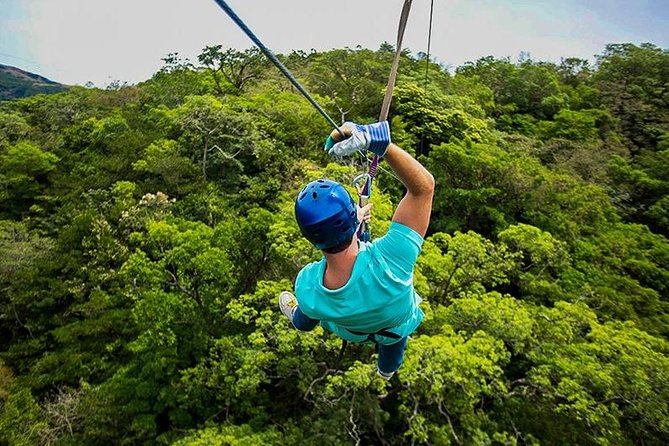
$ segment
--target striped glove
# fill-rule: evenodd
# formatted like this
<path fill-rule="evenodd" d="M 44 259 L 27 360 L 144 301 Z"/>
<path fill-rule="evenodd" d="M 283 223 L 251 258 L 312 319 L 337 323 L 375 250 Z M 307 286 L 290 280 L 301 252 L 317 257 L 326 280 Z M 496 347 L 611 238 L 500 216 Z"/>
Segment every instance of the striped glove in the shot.
<path fill-rule="evenodd" d="M 368 150 L 380 156 L 384 156 L 391 141 L 388 121 L 383 121 L 373 124 L 365 125 L 361 125 L 350 122 L 344 123 L 343 130 L 346 135 L 350 135 L 344 141 L 336 142 L 331 135 L 327 138 L 325 145 L 325 150 L 331 155 L 338 157 L 342 157 L 354 154 L 359 151 L 364 153 Z"/>

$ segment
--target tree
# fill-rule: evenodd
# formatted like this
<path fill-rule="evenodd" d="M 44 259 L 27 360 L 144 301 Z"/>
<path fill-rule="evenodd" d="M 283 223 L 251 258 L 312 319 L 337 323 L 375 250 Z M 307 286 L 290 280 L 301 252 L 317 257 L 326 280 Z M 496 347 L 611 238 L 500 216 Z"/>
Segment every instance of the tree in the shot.
<path fill-rule="evenodd" d="M 602 91 L 602 101 L 620 121 L 622 133 L 633 145 L 635 152 L 641 149 L 656 150 L 661 137 L 669 131 L 669 105 L 667 91 L 669 83 L 669 52 L 649 43 L 645 43 L 638 46 L 631 44 L 609 44 L 603 53 L 597 56 L 598 69 L 594 77 L 596 85 Z"/>
<path fill-rule="evenodd" d="M 669 178 L 664 167 L 669 160 L 669 149 L 660 151 L 642 151 L 632 162 L 620 156 L 613 156 L 608 162 L 608 171 L 613 185 L 611 185 L 616 202 L 625 215 L 633 221 L 638 221 L 647 224 L 659 233 L 669 235 L 669 227 L 666 223 L 666 202 L 669 195 Z"/>
<path fill-rule="evenodd" d="M 203 180 L 207 181 L 210 174 L 214 174 L 225 184 L 232 186 L 236 181 L 243 166 L 238 157 L 252 157 L 254 146 L 259 136 L 250 116 L 242 112 L 238 112 L 220 102 L 212 96 L 194 96 L 188 98 L 184 104 L 175 111 L 175 123 L 181 131 L 180 140 L 189 152 L 189 156 L 200 164 Z"/>
<path fill-rule="evenodd" d="M 240 52 L 231 48 L 222 51 L 222 45 L 206 46 L 198 57 L 199 62 L 204 65 L 205 69 L 212 77 L 216 86 L 217 93 L 221 95 L 230 92 L 236 93 L 241 92 L 248 82 L 259 77 L 265 69 L 265 64 L 261 51 L 254 47 Z"/>
<path fill-rule="evenodd" d="M 8 112 L 0 111 L 0 150 L 7 145 L 14 144 L 28 135 L 31 129 L 29 125 L 19 113 L 13 112 Z"/>
<path fill-rule="evenodd" d="M 156 105 L 162 105 L 168 107 L 176 107 L 182 104 L 184 100 L 187 96 L 206 94 L 210 89 L 210 85 L 212 81 L 209 81 L 205 74 L 195 70 L 193 64 L 187 59 L 183 59 L 176 53 L 171 53 L 162 59 L 165 64 L 161 68 L 150 80 L 139 85 L 143 94 L 143 100 Z"/>
<path fill-rule="evenodd" d="M 558 67 L 558 73 L 562 83 L 576 87 L 589 81 L 589 79 L 592 74 L 593 70 L 588 60 L 574 57 L 569 57 L 565 58 L 562 58 Z"/>
<path fill-rule="evenodd" d="M 471 231 L 465 234 L 457 232 L 453 237 L 442 233 L 437 233 L 429 237 L 426 241 L 418 264 L 420 272 L 424 275 L 429 284 L 429 293 L 426 297 L 432 302 L 446 304 L 464 294 L 482 293 L 486 290 L 509 281 L 508 276 L 516 267 L 516 256 L 507 252 L 506 247 L 502 245 L 496 245 Z"/>
<path fill-rule="evenodd" d="M 498 148 L 493 146 L 464 143 L 452 143 L 434 147 L 426 161 L 426 165 L 433 174 L 437 183 L 441 185 L 435 192 L 432 222 L 431 227 L 438 231 L 451 232 L 455 230 L 473 230 L 485 236 L 494 234 L 508 223 L 501 205 L 502 201 L 509 204 L 503 197 L 506 179 L 510 179 L 507 173 L 509 164 L 506 155 Z"/>
<path fill-rule="evenodd" d="M 29 142 L 21 142 L 8 148 L 0 156 L 0 197 L 0 215 L 15 217 L 26 212 L 46 186 L 48 181 L 48 173 L 54 170 L 59 158 L 52 153 L 44 151 Z"/>
<path fill-rule="evenodd" d="M 341 122 L 353 120 L 353 118 L 367 120 L 377 116 L 381 107 L 388 69 L 387 60 L 383 55 L 369 50 L 345 48 L 312 55 L 306 75 L 307 82 L 311 90 L 323 96 L 331 98 L 340 118 Z"/>
<path fill-rule="evenodd" d="M 561 288 L 560 279 L 571 264 L 570 255 L 566 244 L 556 239 L 549 233 L 532 226 L 523 223 L 511 226 L 498 234 L 499 239 L 518 260 L 517 266 L 509 272 L 509 280 L 517 289 L 517 294 L 527 300 L 542 304 L 549 305 L 558 300 L 568 299 L 567 293 Z"/>
<path fill-rule="evenodd" d="M 191 190 L 198 185 L 198 168 L 189 158 L 181 154 L 176 141 L 172 140 L 159 140 L 148 146 L 145 150 L 145 157 L 137 161 L 133 164 L 133 169 L 140 172 L 145 172 L 156 176 L 159 180 L 151 183 L 156 185 L 151 189 L 164 191 L 171 195 L 181 195 Z"/>
<path fill-rule="evenodd" d="M 479 59 L 475 63 L 469 62 L 455 70 L 458 74 L 467 77 L 474 77 L 493 91 L 497 108 L 495 112 L 495 116 L 512 113 L 528 114 L 541 119 L 550 118 L 562 108 L 568 106 L 567 97 L 561 90 L 556 67 L 551 64 L 536 62 L 529 59 L 515 65 L 507 59 L 496 59 L 491 56 Z"/>

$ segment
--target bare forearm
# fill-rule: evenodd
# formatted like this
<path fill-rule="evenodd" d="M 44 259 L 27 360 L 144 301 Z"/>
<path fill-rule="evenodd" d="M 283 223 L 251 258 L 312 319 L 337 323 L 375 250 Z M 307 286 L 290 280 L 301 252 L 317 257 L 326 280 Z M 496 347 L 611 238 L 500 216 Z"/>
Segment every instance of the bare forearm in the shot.
<path fill-rule="evenodd" d="M 426 234 L 430 220 L 435 184 L 434 179 L 430 172 L 408 153 L 392 143 L 388 144 L 390 138 L 387 134 L 387 123 L 380 123 L 369 126 L 362 126 L 358 128 L 351 125 L 342 127 L 343 134 L 352 139 L 332 145 L 332 142 L 340 141 L 340 136 L 336 130 L 325 143 L 330 153 L 339 156 L 349 155 L 358 150 L 365 150 L 369 149 L 378 154 L 387 147 L 387 149 L 383 155 L 388 164 L 407 189 L 407 192 L 398 205 L 393 216 L 392 221 L 411 228 L 423 238 Z M 384 130 L 386 134 L 384 139 Z"/>
<path fill-rule="evenodd" d="M 397 176 L 407 189 L 410 194 L 418 196 L 421 195 L 430 195 L 434 192 L 435 182 L 433 176 L 427 169 L 408 153 L 396 145 L 391 143 L 384 157 L 385 160 Z"/>

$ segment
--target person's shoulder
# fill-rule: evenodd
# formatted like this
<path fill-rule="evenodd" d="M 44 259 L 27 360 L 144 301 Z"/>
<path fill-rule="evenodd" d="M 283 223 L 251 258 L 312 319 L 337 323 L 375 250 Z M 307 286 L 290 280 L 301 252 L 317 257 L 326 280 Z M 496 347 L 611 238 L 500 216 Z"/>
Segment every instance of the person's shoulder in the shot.
<path fill-rule="evenodd" d="M 418 239 L 423 240 L 423 238 L 420 234 L 410 227 L 398 222 L 391 222 L 390 228 L 388 232 L 396 232 L 409 237 Z"/>
<path fill-rule="evenodd" d="M 420 234 L 413 229 L 401 223 L 395 222 L 391 222 L 388 232 L 382 237 L 373 242 L 374 244 L 383 243 L 390 244 L 399 242 L 402 240 L 408 240 L 420 246 L 421 246 L 424 240 Z"/>
<path fill-rule="evenodd" d="M 325 259 L 321 259 L 322 260 L 312 262 L 304 266 L 300 271 L 297 276 L 296 281 L 296 285 L 300 283 L 305 281 L 310 283 L 317 275 L 321 268 L 321 264 Z"/>
<path fill-rule="evenodd" d="M 380 256 L 395 273 L 401 276 L 413 274 L 413 268 L 421 251 L 423 242 L 423 237 L 413 229 L 403 224 L 396 222 L 392 222 L 388 231 L 385 235 L 374 241 L 369 250 L 376 256 Z"/>
<path fill-rule="evenodd" d="M 313 319 L 321 319 L 317 309 L 318 305 L 318 300 L 317 295 L 318 285 L 321 281 L 321 262 L 325 262 L 324 258 L 319 261 L 313 262 L 303 267 L 296 277 L 295 284 L 295 293 L 299 306 L 305 314 Z"/>

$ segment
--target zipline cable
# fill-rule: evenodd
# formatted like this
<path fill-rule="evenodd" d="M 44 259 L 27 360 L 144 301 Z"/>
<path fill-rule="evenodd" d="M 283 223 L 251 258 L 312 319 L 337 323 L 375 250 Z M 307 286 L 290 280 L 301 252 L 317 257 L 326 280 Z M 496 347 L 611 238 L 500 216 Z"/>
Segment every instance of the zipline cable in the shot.
<path fill-rule="evenodd" d="M 431 0 L 430 12 L 429 19 L 429 23 L 428 40 L 427 44 L 426 65 L 424 88 L 425 92 L 427 92 L 428 78 L 429 71 L 430 53 L 431 46 L 432 30 L 433 20 L 434 0 Z"/>
<path fill-rule="evenodd" d="M 429 19 L 429 26 L 427 46 L 426 63 L 424 85 L 424 93 L 427 99 L 427 88 L 429 80 L 429 75 L 430 53 L 432 33 L 433 17 L 434 4 L 434 0 L 431 0 L 430 12 Z M 421 132 L 421 139 L 419 147 L 419 150 L 422 150 L 424 143 L 424 128 Z"/>
<path fill-rule="evenodd" d="M 241 19 L 224 0 L 214 0 L 219 6 L 255 44 L 264 54 L 284 75 L 298 90 L 332 126 L 336 130 L 345 138 L 345 136 L 337 124 L 317 102 L 313 98 L 295 78 L 277 57 L 260 40 L 246 25 Z"/>

